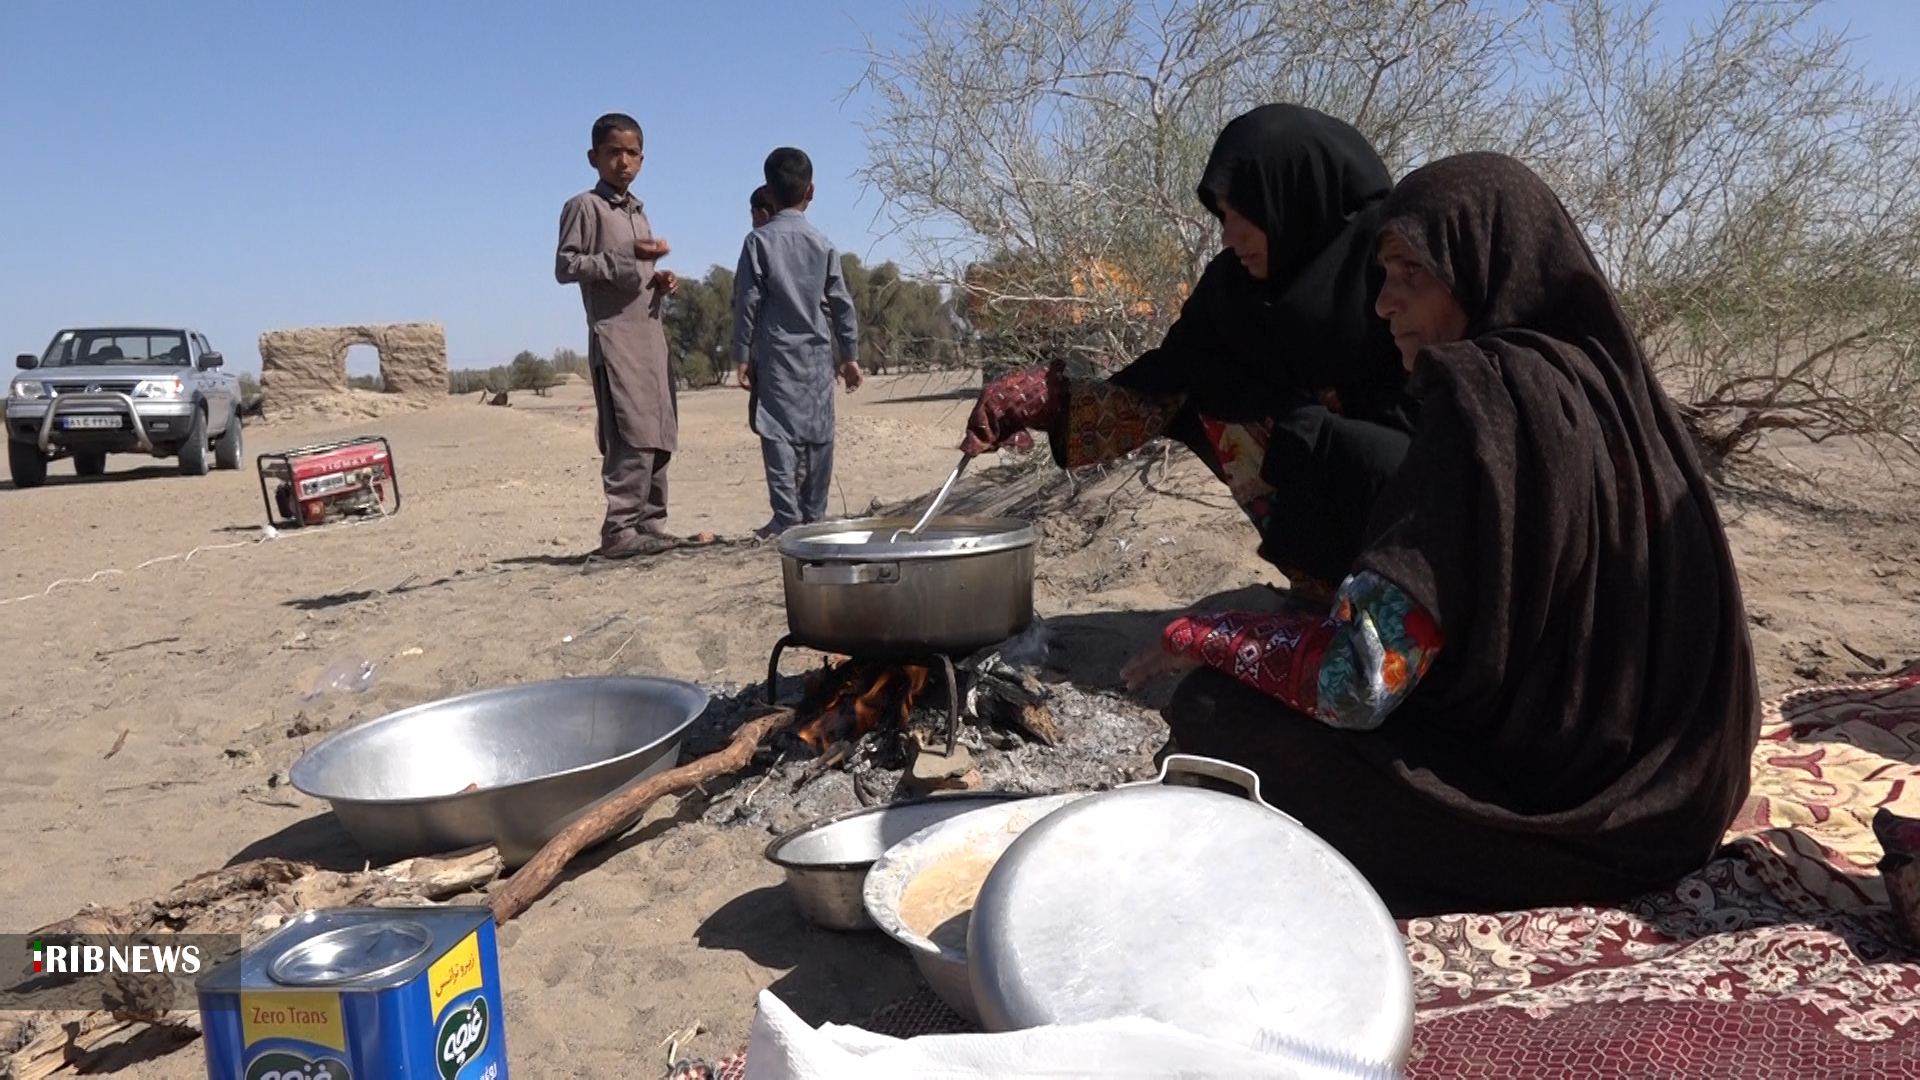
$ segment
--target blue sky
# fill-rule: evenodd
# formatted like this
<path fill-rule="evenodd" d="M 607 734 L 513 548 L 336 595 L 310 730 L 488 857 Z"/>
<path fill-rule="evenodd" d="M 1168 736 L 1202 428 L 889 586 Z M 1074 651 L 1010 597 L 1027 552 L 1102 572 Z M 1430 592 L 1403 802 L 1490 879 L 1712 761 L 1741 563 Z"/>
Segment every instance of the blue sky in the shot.
<path fill-rule="evenodd" d="M 646 127 L 648 159 L 637 185 L 682 274 L 733 261 L 748 223 L 746 203 L 768 149 L 792 143 L 814 156 L 820 193 L 810 216 L 844 248 L 876 261 L 900 253 L 873 233 L 877 200 L 851 177 L 863 160 L 865 99 L 840 100 L 860 76 L 862 35 L 890 39 L 902 29 L 904 5 L 875 0 L 810 5 L 773 3 L 384 2 L 267 3 L 256 0 L 0 0 L 0 355 L 39 350 L 60 326 L 106 322 L 186 323 L 202 329 L 239 369 L 257 369 L 256 337 L 274 327 L 423 319 L 445 323 L 454 367 L 502 363 L 521 348 L 584 347 L 578 294 L 554 283 L 550 268 L 560 202 L 593 181 L 584 157 L 592 117 L 614 109 L 634 113 Z M 1905 79 L 1920 51 L 1920 1 L 1834 0 L 1828 19 L 1851 24 L 1862 60 L 1884 77 Z M 1706 0 L 1668 0 L 1670 20 L 1712 8 Z"/>

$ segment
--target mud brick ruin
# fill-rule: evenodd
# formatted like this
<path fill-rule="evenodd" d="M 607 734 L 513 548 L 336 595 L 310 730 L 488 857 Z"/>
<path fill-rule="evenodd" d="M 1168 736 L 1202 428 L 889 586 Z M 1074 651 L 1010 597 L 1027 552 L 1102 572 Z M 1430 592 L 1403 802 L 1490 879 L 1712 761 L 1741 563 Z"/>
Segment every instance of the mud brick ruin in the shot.
<path fill-rule="evenodd" d="M 444 399 L 448 386 L 448 364 L 444 328 L 439 323 L 397 323 L 279 330 L 264 332 L 259 339 L 264 407 L 269 413 L 296 410 L 312 399 L 344 394 L 350 391 L 345 363 L 347 351 L 355 345 L 370 345 L 377 350 L 384 392 L 401 397 Z"/>

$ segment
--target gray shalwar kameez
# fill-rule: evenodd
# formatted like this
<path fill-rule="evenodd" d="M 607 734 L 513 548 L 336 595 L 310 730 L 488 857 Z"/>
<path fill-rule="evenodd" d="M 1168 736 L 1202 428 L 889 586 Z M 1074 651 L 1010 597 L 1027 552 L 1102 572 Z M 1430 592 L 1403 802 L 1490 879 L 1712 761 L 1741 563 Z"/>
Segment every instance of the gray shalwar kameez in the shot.
<path fill-rule="evenodd" d="M 603 544 L 612 544 L 637 531 L 662 533 L 667 512 L 667 467 L 677 444 L 677 406 L 662 319 L 663 295 L 651 286 L 656 264 L 636 256 L 635 242 L 654 236 L 640 200 L 603 182 L 568 201 L 562 209 L 555 273 L 560 284 L 579 283 L 589 328 L 588 354 L 596 407 L 596 435 L 603 458 L 603 482 L 608 508 L 602 531 Z"/>
<path fill-rule="evenodd" d="M 837 363 L 857 360 L 857 322 L 836 249 L 797 209 L 786 209 L 746 237 L 734 280 L 734 363 L 749 365 L 753 384 L 750 424 L 761 439 L 774 526 L 783 529 L 827 517 L 835 421 L 833 394 Z"/>

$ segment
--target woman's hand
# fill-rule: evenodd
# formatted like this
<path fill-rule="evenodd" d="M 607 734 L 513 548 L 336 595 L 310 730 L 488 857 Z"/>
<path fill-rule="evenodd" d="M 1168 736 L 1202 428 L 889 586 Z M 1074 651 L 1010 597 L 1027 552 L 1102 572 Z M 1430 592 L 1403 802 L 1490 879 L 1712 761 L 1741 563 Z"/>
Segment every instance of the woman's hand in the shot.
<path fill-rule="evenodd" d="M 1034 445 L 1029 429 L 1048 427 L 1059 406 L 1048 370 L 1035 368 L 1009 375 L 985 385 L 969 418 L 961 449 L 968 458 L 1007 447 L 1026 450 Z"/>
<path fill-rule="evenodd" d="M 1164 675 L 1188 673 L 1202 665 L 1197 661 L 1167 652 L 1162 645 L 1157 644 L 1137 654 L 1123 665 L 1120 674 L 1128 692 L 1136 692 L 1154 680 Z"/>

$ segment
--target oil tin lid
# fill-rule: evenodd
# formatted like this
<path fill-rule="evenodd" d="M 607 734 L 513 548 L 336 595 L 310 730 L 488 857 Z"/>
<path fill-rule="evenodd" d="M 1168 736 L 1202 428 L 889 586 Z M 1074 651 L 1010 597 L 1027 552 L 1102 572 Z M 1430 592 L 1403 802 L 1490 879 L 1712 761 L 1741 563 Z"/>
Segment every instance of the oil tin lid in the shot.
<path fill-rule="evenodd" d="M 389 919 L 355 924 L 322 933 L 290 948 L 270 965 L 268 975 L 277 983 L 294 986 L 327 986 L 377 978 L 405 967 L 432 947 L 433 935 L 423 926 L 411 920 Z"/>

